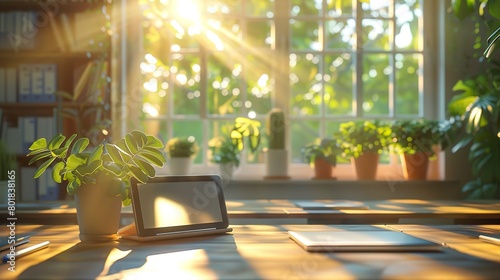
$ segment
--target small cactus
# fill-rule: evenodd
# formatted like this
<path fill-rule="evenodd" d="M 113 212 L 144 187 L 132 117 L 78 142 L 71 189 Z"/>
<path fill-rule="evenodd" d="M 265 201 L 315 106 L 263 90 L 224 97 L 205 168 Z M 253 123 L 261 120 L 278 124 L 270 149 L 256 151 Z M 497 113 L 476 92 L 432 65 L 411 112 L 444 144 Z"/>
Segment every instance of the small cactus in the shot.
<path fill-rule="evenodd" d="M 282 110 L 278 108 L 274 108 L 268 113 L 267 118 L 266 128 L 267 134 L 269 138 L 269 149 L 285 149 L 285 116 Z"/>

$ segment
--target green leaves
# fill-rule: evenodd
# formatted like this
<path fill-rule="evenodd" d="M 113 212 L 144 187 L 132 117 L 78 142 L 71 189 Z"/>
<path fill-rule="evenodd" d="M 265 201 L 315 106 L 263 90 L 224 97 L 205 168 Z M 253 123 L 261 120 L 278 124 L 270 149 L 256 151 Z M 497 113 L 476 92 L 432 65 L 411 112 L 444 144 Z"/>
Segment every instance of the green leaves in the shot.
<path fill-rule="evenodd" d="M 166 158 L 160 149 L 163 148 L 163 144 L 157 139 L 151 136 L 147 136 L 143 133 L 139 131 L 134 131 L 124 136 L 126 137 L 116 144 L 106 144 L 106 149 L 113 164 L 105 164 L 107 169 L 117 175 L 124 177 L 134 177 L 139 181 L 144 183 L 150 178 L 155 176 L 155 170 L 153 166 L 154 165 L 161 167 L 166 162 Z M 126 171 L 122 173 L 117 171 L 121 170 Z"/>
<path fill-rule="evenodd" d="M 259 128 L 261 124 L 259 121 L 243 117 L 239 117 L 235 119 L 234 126 L 230 133 L 230 137 L 234 145 L 241 151 L 244 147 L 244 138 L 248 139 L 248 143 L 250 150 L 252 153 L 256 152 L 258 147 L 260 144 L 261 137 Z"/>
<path fill-rule="evenodd" d="M 91 184 L 96 182 L 99 176 L 111 176 L 121 181 L 122 188 L 111 191 L 117 195 L 120 194 L 124 205 L 130 204 L 130 178 L 134 177 L 141 182 L 145 182 L 150 178 L 155 176 L 154 165 L 161 167 L 167 161 L 162 151 L 163 145 L 161 141 L 153 136 L 148 136 L 139 131 L 133 131 L 127 135 L 116 144 L 102 143 L 89 149 L 90 142 L 88 138 L 80 138 L 75 141 L 77 134 L 72 135 L 68 139 L 60 134 L 48 141 L 43 138 L 37 139 L 30 147 L 30 159 L 29 164 L 44 160 L 35 172 L 34 178 L 41 176 L 53 164 L 52 175 L 54 181 L 60 183 L 64 180 L 68 181 L 67 190 L 68 194 L 74 194 L 82 184 Z"/>

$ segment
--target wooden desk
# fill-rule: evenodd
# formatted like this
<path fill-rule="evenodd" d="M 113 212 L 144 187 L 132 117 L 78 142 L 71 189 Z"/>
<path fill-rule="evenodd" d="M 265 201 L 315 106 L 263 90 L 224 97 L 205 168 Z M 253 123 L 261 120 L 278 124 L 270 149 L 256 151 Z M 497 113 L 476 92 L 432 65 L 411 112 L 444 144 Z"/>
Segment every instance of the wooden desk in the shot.
<path fill-rule="evenodd" d="M 440 224 L 500 224 L 500 200 L 488 201 L 484 200 L 478 201 L 432 201 L 411 199 L 395 200 L 363 201 L 370 208 L 366 210 L 304 210 L 298 207 L 291 200 L 230 200 L 226 202 L 230 221 L 237 219 L 304 219 L 304 223 L 317 224 L 383 224 L 410 223 L 429 224 L 432 219 Z M 19 223 L 68 224 L 76 224 L 76 211 L 71 201 L 41 205 L 49 206 L 53 204 L 53 208 L 47 207 L 41 210 L 16 208 L 16 213 Z M 132 211 L 129 207 L 123 209 L 122 216 L 130 221 L 133 219 Z M 0 219 L 6 220 L 7 216 L 6 210 L 0 208 Z"/>
<path fill-rule="evenodd" d="M 298 225 L 292 226 L 278 225 L 274 226 L 262 225 L 234 226 L 234 233 L 216 236 L 149 243 L 142 243 L 131 241 L 120 241 L 100 244 L 82 243 L 78 242 L 78 229 L 76 225 L 56 226 L 46 226 L 26 225 L 16 227 L 17 234 L 26 233 L 32 235 L 32 244 L 47 240 L 51 241 L 50 247 L 16 260 L 16 273 L 8 272 L 8 264 L 0 265 L 0 279 L 171 279 L 422 279 L 426 278 L 439 279 L 495 279 L 500 275 L 500 246 L 483 242 L 477 239 L 478 234 L 500 234 L 500 225 L 468 226 L 435 226 L 401 225 L 374 226 L 366 225 Z M 287 237 L 287 230 L 353 230 L 357 231 L 370 230 L 403 230 L 409 234 L 440 243 L 446 243 L 442 252 L 408 252 L 402 253 L 378 252 L 308 253 Z"/>

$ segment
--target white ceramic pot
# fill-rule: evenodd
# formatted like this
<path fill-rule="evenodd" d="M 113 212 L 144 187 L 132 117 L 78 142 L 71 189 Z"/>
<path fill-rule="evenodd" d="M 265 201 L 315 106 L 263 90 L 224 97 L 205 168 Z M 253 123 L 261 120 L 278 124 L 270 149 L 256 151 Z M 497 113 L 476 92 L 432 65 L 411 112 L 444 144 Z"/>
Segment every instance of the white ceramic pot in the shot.
<path fill-rule="evenodd" d="M 170 174 L 173 175 L 187 175 L 189 172 L 190 167 L 191 163 L 191 158 L 189 157 L 172 157 L 174 158 L 170 158 L 169 165 Z"/>
<path fill-rule="evenodd" d="M 288 178 L 288 151 L 284 149 L 270 149 L 265 152 L 266 178 Z"/>
<path fill-rule="evenodd" d="M 220 175 L 223 187 L 227 186 L 230 182 L 233 176 L 236 166 L 234 163 L 223 163 L 219 164 L 219 175 Z"/>
<path fill-rule="evenodd" d="M 110 187 L 118 181 L 111 179 L 98 180 L 97 184 L 93 184 L 83 185 L 79 187 L 75 195 L 75 200 L 77 212 L 77 217 L 80 233 L 80 240 L 84 242 L 104 242 L 118 239 L 117 232 L 119 228 L 121 213 L 121 208 L 122 204 L 120 196 L 110 194 Z"/>

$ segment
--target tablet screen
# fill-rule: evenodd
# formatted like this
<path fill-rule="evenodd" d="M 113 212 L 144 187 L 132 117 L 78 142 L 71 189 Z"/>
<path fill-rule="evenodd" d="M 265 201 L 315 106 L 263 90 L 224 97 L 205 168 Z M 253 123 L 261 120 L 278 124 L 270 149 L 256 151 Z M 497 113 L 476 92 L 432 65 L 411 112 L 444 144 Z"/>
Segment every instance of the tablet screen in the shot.
<path fill-rule="evenodd" d="M 210 228 L 217 228 L 228 227 L 227 214 L 219 177 L 208 175 L 206 176 L 174 176 L 158 177 L 151 179 L 147 184 L 141 184 L 136 182 L 132 184 L 132 196 L 134 212 L 136 219 L 137 230 L 139 235 L 146 236 L 155 235 L 172 232 Z"/>

